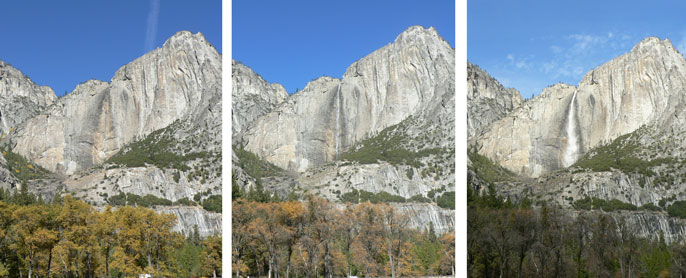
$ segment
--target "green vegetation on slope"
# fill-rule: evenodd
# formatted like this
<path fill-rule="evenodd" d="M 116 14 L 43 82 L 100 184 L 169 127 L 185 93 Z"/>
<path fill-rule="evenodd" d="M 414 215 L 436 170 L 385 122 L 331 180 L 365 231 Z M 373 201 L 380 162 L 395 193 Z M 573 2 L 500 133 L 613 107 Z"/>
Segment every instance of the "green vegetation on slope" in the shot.
<path fill-rule="evenodd" d="M 403 203 L 407 201 L 407 199 L 401 196 L 388 193 L 388 192 L 383 191 L 376 193 L 369 192 L 364 190 L 353 189 L 351 192 L 344 193 L 339 197 L 342 202 L 347 202 L 355 204 L 369 201 L 374 204 L 383 203 L 395 202 L 399 203 Z"/>
<path fill-rule="evenodd" d="M 676 201 L 670 205 L 667 209 L 668 214 L 672 217 L 686 218 L 686 201 Z"/>
<path fill-rule="evenodd" d="M 32 163 L 30 163 L 27 159 L 20 155 L 4 148 L 5 147 L 0 147 L 0 151 L 7 162 L 7 167 L 10 172 L 18 179 L 25 182 L 29 180 L 45 178 L 48 176 L 49 172 L 41 167 Z"/>
<path fill-rule="evenodd" d="M 451 209 L 455 210 L 455 192 L 453 191 L 449 191 L 444 193 L 439 197 L 436 200 L 437 205 L 442 208 Z"/>
<path fill-rule="evenodd" d="M 213 212 L 222 213 L 222 196 L 220 195 L 212 195 L 206 199 L 202 202 L 202 206 L 205 210 Z"/>
<path fill-rule="evenodd" d="M 190 169 L 185 162 L 208 157 L 208 153 L 203 151 L 186 153 L 182 155 L 170 151 L 170 148 L 175 146 L 177 142 L 165 133 L 170 132 L 174 125 L 169 126 L 155 131 L 141 140 L 133 142 L 121 150 L 107 161 L 109 163 L 121 164 L 130 167 L 141 167 L 147 164 L 154 165 L 159 168 L 172 168 L 181 171 L 188 171 Z"/>
<path fill-rule="evenodd" d="M 606 200 L 593 197 L 593 198 L 587 197 L 580 200 L 575 201 L 573 205 L 576 209 L 586 210 L 597 209 L 601 209 L 604 211 L 609 212 L 619 210 L 637 210 L 637 207 L 634 205 L 620 201 L 616 199 Z"/>
<path fill-rule="evenodd" d="M 149 194 L 142 196 L 130 193 L 122 193 L 112 196 L 108 199 L 108 203 L 113 206 L 126 206 L 124 205 L 133 206 L 149 207 L 156 206 L 170 206 L 174 203 L 167 199 L 162 198 Z"/>
<path fill-rule="evenodd" d="M 268 162 L 261 159 L 256 155 L 246 150 L 243 147 L 235 146 L 234 145 L 233 150 L 238 158 L 238 161 L 233 161 L 249 175 L 259 181 L 261 178 L 266 177 L 274 176 L 284 172 L 282 169 Z"/>
<path fill-rule="evenodd" d="M 610 171 L 612 167 L 626 173 L 637 173 L 649 177 L 657 175 L 651 168 L 664 164 L 669 164 L 673 162 L 673 158 L 657 158 L 650 160 L 645 160 L 639 157 L 638 154 L 642 148 L 637 142 L 640 130 L 620 136 L 608 144 L 597 147 L 575 163 L 572 167 L 576 167 L 588 169 L 597 172 Z"/>
<path fill-rule="evenodd" d="M 146 207 L 162 206 L 181 205 L 188 206 L 195 206 L 197 203 L 186 198 L 183 198 L 173 202 L 167 199 L 158 197 L 150 194 L 143 196 L 130 193 L 122 193 L 112 196 L 108 199 L 108 203 L 113 206 L 126 206 L 124 205 Z M 203 209 L 208 211 L 222 213 L 222 199 L 220 195 L 212 195 L 201 202 Z M 202 197 L 202 194 L 197 195 Z"/>
<path fill-rule="evenodd" d="M 511 180 L 515 175 L 515 174 L 491 161 L 490 159 L 478 153 L 475 148 L 470 148 L 468 151 L 468 157 L 472 163 L 472 167 L 469 167 L 477 176 L 488 183 L 498 182 Z"/>
<path fill-rule="evenodd" d="M 381 131 L 378 135 L 361 141 L 358 145 L 347 152 L 340 155 L 339 160 L 357 161 L 362 164 L 371 164 L 380 161 L 385 161 L 393 165 L 408 165 L 416 168 L 420 168 L 424 166 L 419 160 L 424 157 L 446 153 L 448 150 L 441 148 L 428 148 L 417 151 L 412 151 L 402 147 L 409 144 L 410 139 L 401 132 L 395 132 L 397 128 L 402 128 L 401 124 L 388 127 Z"/>

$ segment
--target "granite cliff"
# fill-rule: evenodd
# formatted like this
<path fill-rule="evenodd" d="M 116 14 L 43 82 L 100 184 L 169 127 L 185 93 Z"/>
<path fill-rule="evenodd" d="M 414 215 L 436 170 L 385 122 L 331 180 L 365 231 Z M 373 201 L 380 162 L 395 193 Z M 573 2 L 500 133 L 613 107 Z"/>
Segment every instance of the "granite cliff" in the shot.
<path fill-rule="evenodd" d="M 500 119 L 521 105 L 523 101 L 521 94 L 515 88 L 504 88 L 499 82 L 477 66 L 467 62 L 467 103 L 468 117 L 467 128 L 468 138 L 470 139 L 481 131 L 481 129 Z"/>
<path fill-rule="evenodd" d="M 279 84 L 270 84 L 243 65 L 235 62 L 232 77 L 234 86 L 232 122 L 240 124 L 238 130 L 234 126 L 233 180 L 245 190 L 259 185 L 278 196 L 315 194 L 336 202 L 342 202 L 361 192 L 398 196 L 407 202 L 393 204 L 400 210 L 407 211 L 413 216 L 413 225 L 424 228 L 432 221 L 437 231 L 442 232 L 454 229 L 452 210 L 436 206 L 436 199 L 442 196 L 454 196 L 454 122 L 455 116 L 454 49 L 432 28 L 413 26 L 402 33 L 391 43 L 353 63 L 347 69 L 341 79 L 324 76 L 309 82 L 300 92 L 284 97 L 284 89 Z"/>
<path fill-rule="evenodd" d="M 130 198 L 149 196 L 156 201 L 151 204 L 158 211 L 175 213 L 179 218 L 176 229 L 187 234 L 196 224 L 203 236 L 221 232 L 221 214 L 203 210 L 198 204 L 213 196 L 221 195 L 221 55 L 207 42 L 202 34 L 182 31 L 169 38 L 164 45 L 121 67 L 109 81 L 89 80 L 80 84 L 70 93 L 58 99 L 49 87 L 36 85 L 19 71 L 4 63 L 0 63 L 0 116 L 4 134 L 2 139 L 3 157 L 0 164 L 0 186 L 13 190 L 23 186 L 48 201 L 57 195 L 69 194 L 98 207 L 109 204 L 116 206 L 126 204 Z M 21 164 L 28 164 L 31 174 L 23 174 L 25 169 L 16 168 Z"/>
<path fill-rule="evenodd" d="M 468 174 L 470 187 L 485 194 L 490 184 L 502 196 L 513 202 L 529 200 L 535 204 L 554 204 L 575 214 L 585 210 L 601 210 L 626 221 L 639 236 L 656 239 L 659 234 L 667 243 L 686 239 L 686 222 L 677 214 L 686 199 L 683 189 L 686 184 L 685 158 L 686 114 L 686 58 L 674 48 L 669 40 L 650 37 L 641 41 L 629 52 L 588 72 L 577 86 L 556 84 L 544 89 L 540 95 L 524 103 L 498 120 L 482 128 L 480 133 L 470 139 L 470 158 L 476 162 L 469 165 Z"/>
<path fill-rule="evenodd" d="M 541 94 L 489 126 L 488 130 L 471 142 L 478 142 L 479 152 L 517 174 L 534 177 L 569 166 L 594 147 L 610 142 L 620 136 L 634 131 L 643 125 L 664 126 L 676 121 L 674 115 L 682 111 L 686 81 L 686 62 L 683 57 L 672 45 L 670 41 L 651 37 L 640 42 L 628 53 L 602 65 L 586 74 L 578 85 L 555 84 L 543 90 Z"/>
<path fill-rule="evenodd" d="M 303 90 L 291 96 L 255 122 L 244 134 L 245 148 L 281 168 L 299 172 L 333 161 L 342 153 L 351 148 L 354 143 L 367 138 L 390 126 L 398 124 L 409 116 L 429 115 L 454 89 L 454 50 L 437 33 L 435 29 L 416 26 L 410 28 L 398 36 L 394 42 L 370 54 L 349 66 L 342 78 L 322 77 L 309 82 Z M 274 136 L 264 136 L 275 132 Z"/>
<path fill-rule="evenodd" d="M 48 170 L 69 175 L 86 168 L 101 164 L 117 152 L 126 144 L 136 139 L 140 139 L 154 131 L 165 127 L 177 120 L 190 117 L 201 103 L 207 103 L 207 99 L 221 90 L 221 57 L 202 35 L 188 32 L 179 32 L 169 39 L 163 46 L 120 68 L 109 82 L 90 80 L 79 85 L 71 92 L 28 121 L 9 136 L 14 151 L 28 158 Z"/>

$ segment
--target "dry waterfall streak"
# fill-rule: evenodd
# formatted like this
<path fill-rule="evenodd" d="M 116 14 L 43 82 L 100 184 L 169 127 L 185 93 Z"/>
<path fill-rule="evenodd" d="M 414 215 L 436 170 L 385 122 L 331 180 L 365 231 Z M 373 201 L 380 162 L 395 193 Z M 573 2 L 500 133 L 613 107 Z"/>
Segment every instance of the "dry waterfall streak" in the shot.
<path fill-rule="evenodd" d="M 337 91 L 336 108 L 337 106 L 336 113 L 336 128 L 335 126 L 336 132 L 335 136 L 336 146 L 336 159 L 338 158 L 339 154 L 339 142 L 340 122 L 340 90 L 341 86 L 339 83 Z"/>
<path fill-rule="evenodd" d="M 564 166 L 567 167 L 571 166 L 575 161 L 577 157 L 578 151 L 578 141 L 576 129 L 576 124 L 574 119 L 576 118 L 575 112 L 575 108 L 574 104 L 576 96 L 576 90 L 572 97 L 570 104 L 566 131 L 567 133 L 567 144 L 564 156 Z"/>

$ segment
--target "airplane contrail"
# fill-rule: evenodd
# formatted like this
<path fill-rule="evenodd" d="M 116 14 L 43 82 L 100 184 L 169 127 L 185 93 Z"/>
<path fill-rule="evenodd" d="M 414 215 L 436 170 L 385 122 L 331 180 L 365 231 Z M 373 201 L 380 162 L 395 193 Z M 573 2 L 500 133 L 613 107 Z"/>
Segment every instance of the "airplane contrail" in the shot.
<path fill-rule="evenodd" d="M 159 13 L 160 1 L 158 0 L 150 0 L 151 6 L 148 16 L 147 21 L 146 35 L 145 42 L 145 52 L 151 51 L 154 47 L 157 30 L 157 26 L 159 17 Z"/>

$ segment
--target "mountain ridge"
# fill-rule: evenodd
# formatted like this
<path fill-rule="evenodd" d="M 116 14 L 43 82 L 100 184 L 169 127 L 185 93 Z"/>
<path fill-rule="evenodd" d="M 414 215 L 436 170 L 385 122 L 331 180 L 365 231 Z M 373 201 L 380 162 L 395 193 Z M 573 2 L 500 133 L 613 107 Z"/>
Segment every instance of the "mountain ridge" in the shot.
<path fill-rule="evenodd" d="M 27 189 L 47 202 L 66 193 L 97 207 L 125 205 L 128 197 L 132 197 L 130 205 L 136 205 L 135 200 L 143 200 L 137 205 L 154 206 L 158 212 L 173 213 L 179 218 L 174 230 L 188 235 L 192 233 L 193 225 L 197 225 L 202 237 L 221 232 L 221 214 L 206 210 L 199 206 L 209 199 L 221 199 L 221 116 L 222 112 L 221 69 L 221 55 L 198 33 L 180 31 L 166 41 L 162 46 L 120 67 L 109 82 L 93 79 L 82 82 L 70 93 L 46 105 L 18 101 L 14 104 L 29 114 L 21 124 L 14 125 L 8 134 L 3 134 L 1 145 L 3 153 L 0 163 L 0 188 L 11 190 Z M 13 77 L 0 79 L 0 95 L 18 91 L 15 87 L 3 87 L 3 84 L 24 84 L 28 88 L 39 88 L 17 70 Z M 0 67 L 0 77 L 5 72 L 3 63 Z M 0 117 L 5 115 L 0 101 Z M 120 196 L 125 203 L 117 201 Z M 117 161 L 110 161 L 116 155 Z"/>
<path fill-rule="evenodd" d="M 648 37 L 635 46 L 630 51 L 587 72 L 577 86 L 556 84 L 546 88 L 541 94 L 484 128 L 484 132 L 469 141 L 470 151 L 486 157 L 468 165 L 468 182 L 471 189 L 486 195 L 492 190 L 513 204 L 528 202 L 538 208 L 548 205 L 560 208 L 573 218 L 589 210 L 598 210 L 611 217 L 631 224 L 631 231 L 640 237 L 672 243 L 683 241 L 686 237 L 686 221 L 683 216 L 676 213 L 686 201 L 683 191 L 686 181 L 686 109 L 686 59 L 673 46 L 670 40 Z M 571 131 L 578 137 L 576 145 L 579 149 L 572 164 L 562 162 L 574 141 Z M 513 172 L 496 171 L 499 165 Z"/>
<path fill-rule="evenodd" d="M 453 51 L 445 41 L 432 36 L 436 33 L 420 27 L 411 27 L 409 33 L 419 36 L 439 45 L 426 45 L 420 48 L 415 40 L 398 40 L 377 50 L 349 66 L 342 79 L 319 78 L 312 82 L 301 92 L 291 95 L 272 112 L 261 118 L 252 129 L 246 131 L 246 148 L 282 168 L 300 172 L 304 171 L 310 167 L 332 161 L 336 156 L 356 142 L 399 122 L 408 116 L 429 106 L 435 97 L 434 92 L 440 94 L 448 89 L 440 87 L 443 82 L 450 84 L 450 74 L 454 69 Z M 281 122 L 281 127 L 301 126 L 294 128 L 287 128 L 279 138 L 257 138 L 259 134 L 272 130 L 277 130 L 276 122 Z M 314 123 L 308 124 L 299 115 L 319 115 Z M 335 127 L 318 134 L 313 131 L 324 126 Z M 315 92 L 311 98 L 304 98 L 302 94 L 310 91 Z M 292 133 L 296 128 L 305 132 L 301 134 Z"/>
<path fill-rule="evenodd" d="M 580 155 L 601 143 L 608 142 L 621 135 L 634 131 L 643 124 L 669 121 L 669 115 L 666 111 L 675 111 L 674 104 L 684 102 L 679 92 L 685 88 L 686 61 L 673 47 L 668 40 L 662 41 L 656 38 L 647 38 L 633 48 L 632 52 L 620 56 L 590 71 L 585 75 L 577 86 L 555 85 L 547 88 L 538 96 L 526 102 L 526 104 L 500 120 L 518 124 L 516 128 L 504 123 L 497 123 L 491 127 L 500 131 L 487 132 L 478 140 L 482 145 L 482 153 L 512 171 L 534 177 L 562 167 L 562 152 L 568 147 L 563 128 L 566 122 L 572 96 L 577 94 L 574 104 L 577 111 L 574 123 L 578 128 L 579 145 Z M 532 124 L 537 119 L 543 120 L 540 125 L 553 128 L 545 131 Z M 515 143 L 499 144 L 499 138 L 511 138 Z"/>
<path fill-rule="evenodd" d="M 73 92 L 60 99 L 43 113 L 31 119 L 20 129 L 10 135 L 14 151 L 23 155 L 49 170 L 69 175 L 79 170 L 100 164 L 120 149 L 125 144 L 136 138 L 141 138 L 154 130 L 162 128 L 187 115 L 200 103 L 204 91 L 220 89 L 214 80 L 220 79 L 220 55 L 201 38 L 184 32 L 180 32 L 161 47 L 154 50 L 124 66 L 114 74 L 111 82 L 91 80 L 79 84 Z M 67 148 L 72 142 L 92 146 L 71 151 Z M 187 38 L 191 40 L 181 43 L 180 38 Z M 121 113 L 121 111 L 134 111 L 134 113 Z M 93 118 L 99 119 L 99 122 L 91 122 Z M 66 122 L 65 119 L 81 119 Z M 83 126 L 81 122 L 91 124 Z M 203 88 L 205 82 L 209 87 Z"/>
<path fill-rule="evenodd" d="M 304 89 L 281 100 L 262 103 L 262 107 L 257 108 L 251 123 L 239 118 L 237 104 L 259 103 L 240 90 L 252 90 L 251 83 L 257 88 L 265 88 L 263 96 L 268 99 L 276 93 L 266 89 L 270 83 L 260 78 L 244 76 L 253 71 L 233 70 L 234 89 L 232 121 L 244 123 L 241 132 L 233 134 L 233 177 L 239 191 L 264 190 L 279 197 L 317 195 L 335 202 L 349 202 L 356 193 L 376 200 L 391 201 L 394 207 L 412 214 L 412 224 L 418 228 L 427 228 L 433 220 L 438 233 L 454 230 L 453 206 L 438 207 L 438 198 L 450 199 L 454 194 L 454 121 L 455 117 L 454 50 L 431 28 L 414 26 L 397 36 L 396 40 L 351 64 L 346 70 L 342 78 L 323 76 L 308 82 Z"/>

